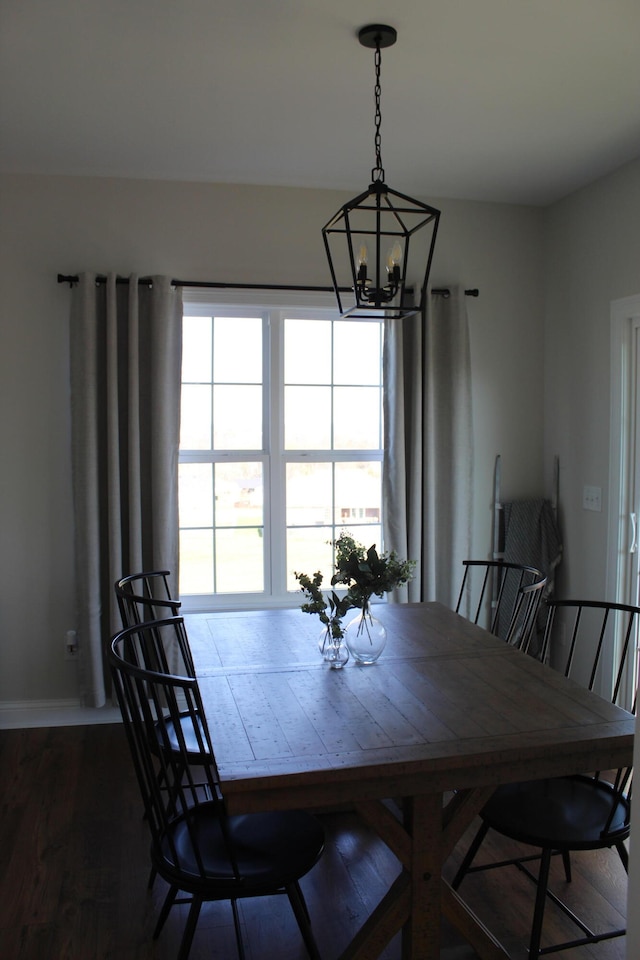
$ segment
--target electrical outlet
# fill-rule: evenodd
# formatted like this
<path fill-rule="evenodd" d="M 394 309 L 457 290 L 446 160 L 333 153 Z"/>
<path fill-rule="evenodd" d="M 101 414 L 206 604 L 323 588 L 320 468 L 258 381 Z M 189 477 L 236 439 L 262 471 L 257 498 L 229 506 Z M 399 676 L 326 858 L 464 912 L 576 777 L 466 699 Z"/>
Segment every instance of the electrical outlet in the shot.
<path fill-rule="evenodd" d="M 601 512 L 602 491 L 600 487 L 594 486 L 585 486 L 583 488 L 583 509 L 592 511 Z"/>
<path fill-rule="evenodd" d="M 77 635 L 75 630 L 67 630 L 65 638 L 65 660 L 69 661 L 73 660 L 77 660 L 78 656 Z"/>

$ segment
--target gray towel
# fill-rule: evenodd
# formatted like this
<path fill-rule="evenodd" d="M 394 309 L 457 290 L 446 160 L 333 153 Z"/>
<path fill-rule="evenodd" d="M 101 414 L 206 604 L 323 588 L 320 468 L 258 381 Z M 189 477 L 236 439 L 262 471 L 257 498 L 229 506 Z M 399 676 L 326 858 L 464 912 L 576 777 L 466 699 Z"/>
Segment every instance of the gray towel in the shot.
<path fill-rule="evenodd" d="M 506 503 L 503 505 L 504 515 L 504 562 L 530 565 L 538 569 L 548 578 L 543 597 L 547 598 L 553 594 L 555 569 L 560 562 L 562 553 L 562 543 L 557 523 L 551 503 L 544 499 L 534 499 Z M 532 639 L 530 651 L 533 656 L 539 656 L 547 611 L 541 606 L 538 617 L 537 636 Z"/>

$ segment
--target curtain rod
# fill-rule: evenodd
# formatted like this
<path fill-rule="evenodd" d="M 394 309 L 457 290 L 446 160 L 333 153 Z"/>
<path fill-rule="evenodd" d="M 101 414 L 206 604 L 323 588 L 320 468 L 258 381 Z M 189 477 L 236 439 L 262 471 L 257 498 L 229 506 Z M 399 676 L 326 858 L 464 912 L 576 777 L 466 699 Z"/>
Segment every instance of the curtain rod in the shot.
<path fill-rule="evenodd" d="M 451 293 L 450 288 L 431 288 L 431 295 L 439 295 L 446 299 L 450 297 Z M 478 297 L 479 295 L 479 288 L 473 288 L 471 289 L 465 289 L 464 292 L 465 296 Z"/>
<path fill-rule="evenodd" d="M 254 284 L 231 283 L 204 281 L 188 281 L 176 279 L 171 279 L 172 286 L 180 287 L 234 289 L 271 290 L 328 293 L 334 292 L 334 287 L 299 285 Z M 67 283 L 71 286 L 79 281 L 79 277 L 75 275 L 65 275 L 58 273 L 57 278 L 57 283 Z M 432 288 L 431 294 L 443 296 L 446 300 L 450 295 L 450 290 L 446 288 Z M 475 297 L 479 296 L 479 290 L 476 288 L 464 290 L 465 295 Z M 129 279 L 124 277 L 116 277 L 116 284 L 129 284 Z M 152 278 L 148 277 L 137 280 L 139 284 L 149 284 Z M 96 283 L 100 284 L 106 282 L 106 276 L 96 276 Z M 341 288 L 346 292 L 351 288 Z"/>
<path fill-rule="evenodd" d="M 273 290 L 310 292 L 322 292 L 331 293 L 335 291 L 333 287 L 298 285 L 227 283 L 206 281 L 191 281 L 172 279 L 171 285 L 178 287 L 237 289 Z M 69 283 L 70 286 L 79 281 L 79 276 L 58 274 L 57 279 L 58 283 Z M 139 277 L 138 283 L 144 285 L 152 282 L 152 277 Z M 128 284 L 130 280 L 126 277 L 116 277 L 116 284 Z M 106 283 L 107 276 L 97 275 L 96 284 Z"/>

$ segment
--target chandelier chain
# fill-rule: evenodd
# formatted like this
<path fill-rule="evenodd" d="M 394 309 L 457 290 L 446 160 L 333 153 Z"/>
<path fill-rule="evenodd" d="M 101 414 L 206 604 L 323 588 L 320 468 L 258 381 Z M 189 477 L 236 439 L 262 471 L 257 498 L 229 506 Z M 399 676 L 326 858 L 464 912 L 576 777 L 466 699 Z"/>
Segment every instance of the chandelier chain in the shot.
<path fill-rule="evenodd" d="M 381 109 L 380 105 L 381 97 L 381 86 L 380 82 L 381 66 L 381 50 L 378 42 L 375 49 L 375 65 L 376 81 L 374 93 L 375 97 L 375 136 L 374 140 L 376 160 L 376 165 L 372 172 L 372 181 L 378 180 L 384 182 L 385 177 L 381 157 Z"/>

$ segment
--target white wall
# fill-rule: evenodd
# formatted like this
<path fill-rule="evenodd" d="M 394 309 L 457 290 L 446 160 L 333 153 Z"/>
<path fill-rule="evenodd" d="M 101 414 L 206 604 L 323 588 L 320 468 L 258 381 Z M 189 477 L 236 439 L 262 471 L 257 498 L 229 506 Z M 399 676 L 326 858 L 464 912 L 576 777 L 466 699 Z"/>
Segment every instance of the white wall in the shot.
<path fill-rule="evenodd" d="M 180 279 L 328 285 L 320 228 L 348 197 L 338 193 L 310 190 L 57 177 L 8 176 L 3 178 L 0 259 L 2 286 L 0 367 L 2 468 L 0 579 L 1 640 L 0 701 L 73 699 L 77 693 L 76 664 L 63 661 L 63 634 L 75 626 L 68 399 L 68 287 L 56 284 L 56 274 L 86 270 L 169 274 Z M 480 288 L 480 299 L 468 299 L 472 338 L 476 440 L 476 552 L 484 556 L 489 549 L 491 489 L 495 453 L 503 454 L 507 492 L 513 496 L 538 493 L 542 482 L 542 348 L 541 211 L 504 205 L 429 200 L 443 210 L 432 279 L 435 286 L 456 283 Z"/>
<path fill-rule="evenodd" d="M 565 555 L 558 577 L 559 592 L 566 597 L 606 597 L 607 528 L 609 487 L 610 301 L 640 293 L 640 161 L 635 162 L 555 205 L 548 212 L 545 225 L 546 254 L 545 271 L 546 306 L 545 313 L 545 462 L 548 468 L 554 455 L 559 454 L 561 467 L 561 510 Z M 640 914 L 630 907 L 628 911 L 627 958 L 634 960 L 640 956 Z M 602 487 L 602 513 L 582 510 L 582 488 L 584 484 Z M 628 902 L 636 906 L 640 903 L 640 858 L 636 855 L 631 860 Z M 636 767 L 640 761 L 640 737 L 635 743 Z"/>
<path fill-rule="evenodd" d="M 608 501 L 609 489 L 610 345 L 610 301 L 640 293 L 640 161 L 636 161 L 614 174 L 574 194 L 548 210 L 545 225 L 545 405 L 544 450 L 547 470 L 555 453 L 560 456 L 562 521 L 565 556 L 558 576 L 563 595 L 605 597 L 606 583 Z M 582 493 L 584 484 L 602 488 L 602 512 L 582 510 Z"/>

